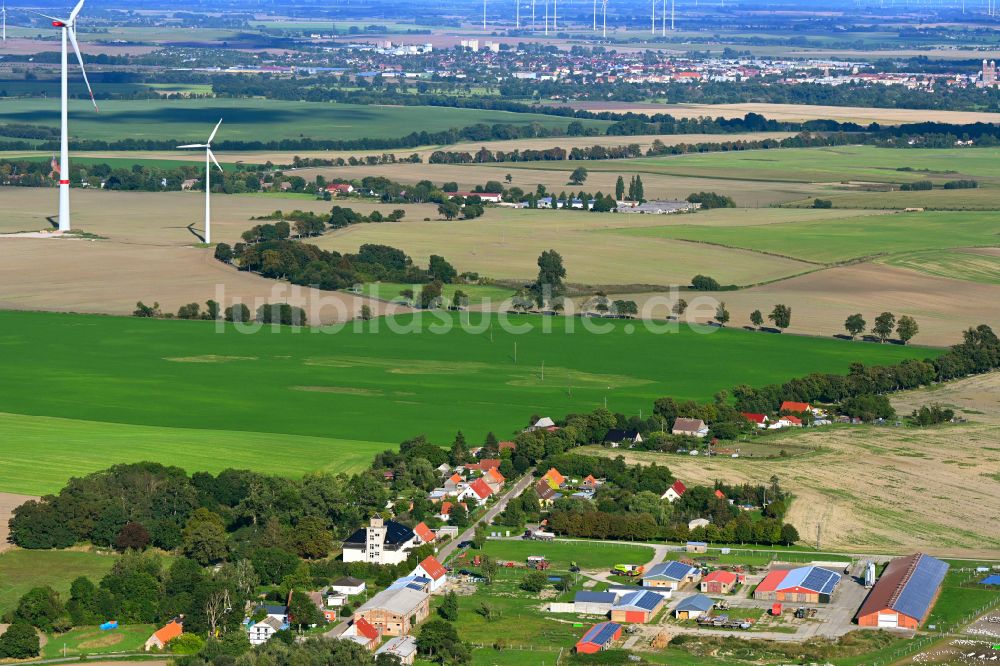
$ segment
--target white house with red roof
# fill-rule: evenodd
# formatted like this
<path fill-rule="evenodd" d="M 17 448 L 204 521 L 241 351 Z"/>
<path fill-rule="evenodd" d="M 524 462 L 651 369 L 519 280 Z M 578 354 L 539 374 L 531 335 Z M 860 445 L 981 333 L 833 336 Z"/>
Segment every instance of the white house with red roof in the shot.
<path fill-rule="evenodd" d="M 425 577 L 431 580 L 429 588 L 430 592 L 434 593 L 442 587 L 447 584 L 447 569 L 433 556 L 429 556 L 421 561 L 412 573 L 412 575 Z"/>
<path fill-rule="evenodd" d="M 413 530 L 421 545 L 422 544 L 432 543 L 436 538 L 435 532 L 428 527 L 424 522 L 420 522 L 415 526 Z"/>
<path fill-rule="evenodd" d="M 472 499 L 480 506 L 485 504 L 494 491 L 483 478 L 478 478 L 459 494 L 457 498 L 459 501 L 468 499 Z"/>
<path fill-rule="evenodd" d="M 820 411 L 813 408 L 809 403 L 793 401 L 783 401 L 778 412 L 789 412 L 795 414 L 801 414 L 812 413 L 814 414 Z"/>
<path fill-rule="evenodd" d="M 742 416 L 756 425 L 756 427 L 763 429 L 768 427 L 769 418 L 766 414 L 750 413 L 741 413 Z"/>
<path fill-rule="evenodd" d="M 345 195 L 353 193 L 355 191 L 352 185 L 348 183 L 338 183 L 334 184 L 328 184 L 325 189 L 328 192 L 335 195 Z"/>
<path fill-rule="evenodd" d="M 677 480 L 662 494 L 661 499 L 665 499 L 672 503 L 677 500 L 686 492 L 687 488 L 680 480 Z"/>
<path fill-rule="evenodd" d="M 448 501 L 443 501 L 440 506 L 439 513 L 437 517 L 444 522 L 447 522 L 449 519 L 451 511 L 454 506 L 452 502 Z"/>
<path fill-rule="evenodd" d="M 356 620 L 340 637 L 341 640 L 349 640 L 357 643 L 369 650 L 373 651 L 378 647 L 381 637 L 378 629 L 363 617 Z"/>
<path fill-rule="evenodd" d="M 776 421 L 769 426 L 769 429 L 779 429 L 791 427 L 802 427 L 802 422 L 800 418 L 789 414 L 784 416 L 779 417 Z"/>
<path fill-rule="evenodd" d="M 483 474 L 483 478 L 495 494 L 503 488 L 506 478 L 495 468 L 490 468 Z"/>

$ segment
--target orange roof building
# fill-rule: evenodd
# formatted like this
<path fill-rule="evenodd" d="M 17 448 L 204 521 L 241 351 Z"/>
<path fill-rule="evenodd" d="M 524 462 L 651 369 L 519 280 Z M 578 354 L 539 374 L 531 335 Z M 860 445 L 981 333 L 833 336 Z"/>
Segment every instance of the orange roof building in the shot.
<path fill-rule="evenodd" d="M 152 634 L 145 644 L 144 649 L 148 651 L 155 648 L 161 650 L 172 640 L 183 634 L 183 623 L 175 619 L 170 622 Z"/>
<path fill-rule="evenodd" d="M 549 469 L 542 478 L 544 480 L 553 488 L 557 488 L 565 484 L 566 478 L 554 467 Z"/>
<path fill-rule="evenodd" d="M 414 527 L 413 531 L 423 543 L 431 543 L 436 539 L 436 535 L 424 522 L 420 522 Z"/>

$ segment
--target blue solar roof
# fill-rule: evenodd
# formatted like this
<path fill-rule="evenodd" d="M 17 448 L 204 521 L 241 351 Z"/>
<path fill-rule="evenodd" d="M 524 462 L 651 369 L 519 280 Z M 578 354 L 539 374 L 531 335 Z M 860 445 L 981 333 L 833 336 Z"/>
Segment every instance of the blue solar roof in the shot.
<path fill-rule="evenodd" d="M 689 611 L 693 610 L 702 611 L 707 611 L 712 609 L 715 603 L 712 599 L 705 595 L 701 594 L 697 594 L 681 601 L 674 609 L 676 611 Z"/>
<path fill-rule="evenodd" d="M 670 561 L 668 562 L 660 563 L 652 566 L 643 578 L 662 578 L 679 581 L 682 580 L 694 571 L 694 567 L 682 563 L 678 561 Z"/>
<path fill-rule="evenodd" d="M 1000 585 L 1000 575 L 992 575 L 987 577 L 980 581 L 981 584 L 988 585 Z"/>
<path fill-rule="evenodd" d="M 949 564 L 926 555 L 921 555 L 912 572 L 904 584 L 896 599 L 890 604 L 890 608 L 915 619 L 922 620 L 927 613 L 937 591 L 949 568 Z"/>
<path fill-rule="evenodd" d="M 591 643 L 602 646 L 608 643 L 613 638 L 614 634 L 620 630 L 621 625 L 611 622 L 603 622 L 595 625 L 588 630 L 580 640 L 581 643 Z"/>
<path fill-rule="evenodd" d="M 607 592 L 578 591 L 574 597 L 574 602 L 614 603 L 617 598 L 617 595 L 613 593 Z"/>
<path fill-rule="evenodd" d="M 779 584 L 777 589 L 782 590 L 794 587 L 801 587 L 822 594 L 831 594 L 841 579 L 840 575 L 829 570 L 811 566 L 798 568 L 789 571 L 785 577 Z"/>
<path fill-rule="evenodd" d="M 654 592 L 648 591 L 641 591 L 624 595 L 614 607 L 618 609 L 636 609 L 648 611 L 654 610 L 663 600 L 663 596 Z"/>

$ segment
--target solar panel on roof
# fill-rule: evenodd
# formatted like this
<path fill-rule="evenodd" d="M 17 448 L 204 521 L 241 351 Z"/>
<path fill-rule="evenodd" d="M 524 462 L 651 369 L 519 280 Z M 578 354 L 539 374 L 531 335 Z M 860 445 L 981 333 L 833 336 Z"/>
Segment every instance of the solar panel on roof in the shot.
<path fill-rule="evenodd" d="M 801 586 L 822 594 L 831 594 L 839 581 L 841 576 L 833 572 L 816 567 L 813 567 L 806 576 L 801 584 Z"/>
<path fill-rule="evenodd" d="M 920 620 L 924 618 L 933 600 L 935 595 L 949 568 L 947 563 L 922 554 L 914 569 L 894 603 L 891 604 L 891 608 L 910 617 Z"/>
<path fill-rule="evenodd" d="M 609 622 L 604 622 L 593 626 L 582 638 L 581 642 L 593 643 L 602 646 L 610 640 L 618 630 L 620 625 Z"/>

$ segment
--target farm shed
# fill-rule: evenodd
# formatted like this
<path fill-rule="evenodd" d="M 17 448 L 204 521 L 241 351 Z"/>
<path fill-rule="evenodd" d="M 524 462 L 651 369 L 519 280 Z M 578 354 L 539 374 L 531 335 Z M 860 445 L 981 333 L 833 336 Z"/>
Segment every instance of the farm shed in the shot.
<path fill-rule="evenodd" d="M 673 611 L 675 618 L 681 620 L 692 620 L 697 619 L 707 614 L 714 607 L 715 603 L 712 599 L 702 594 L 698 594 L 682 600 L 675 607 Z"/>
<path fill-rule="evenodd" d="M 698 579 L 699 571 L 695 567 L 676 561 L 669 561 L 653 565 L 642 579 L 642 586 L 648 588 L 663 588 L 674 590 L 685 582 L 692 582 Z"/>
<path fill-rule="evenodd" d="M 601 615 L 606 615 L 611 612 L 613 606 L 618 599 L 618 595 L 611 592 L 603 592 L 581 591 L 576 593 L 574 597 L 573 612 L 580 614 Z"/>
<path fill-rule="evenodd" d="M 693 541 L 687 541 L 685 548 L 686 552 L 691 553 L 707 553 L 708 546 L 707 542 Z"/>
<path fill-rule="evenodd" d="M 702 592 L 717 594 L 728 594 L 738 582 L 741 582 L 739 577 L 736 573 L 728 571 L 717 570 L 706 575 L 701 581 L 700 587 Z"/>
<path fill-rule="evenodd" d="M 376 650 L 375 655 L 387 654 L 395 656 L 400 659 L 400 663 L 406 666 L 414 663 L 417 650 L 417 646 L 416 639 L 411 636 L 399 636 L 391 639 Z"/>
<path fill-rule="evenodd" d="M 1000 575 L 990 575 L 980 581 L 980 584 L 987 585 L 991 585 L 1000 586 Z"/>
<path fill-rule="evenodd" d="M 871 627 L 916 629 L 923 623 L 934 603 L 943 580 L 949 568 L 949 564 L 925 554 L 919 553 L 894 559 L 876 583 L 856 615 L 858 625 Z"/>
<path fill-rule="evenodd" d="M 828 603 L 841 578 L 840 574 L 815 566 L 808 566 L 787 570 L 776 570 L 769 573 L 754 591 L 754 598 L 760 600 L 802 603 Z"/>
<path fill-rule="evenodd" d="M 591 627 L 577 643 L 575 647 L 577 653 L 592 654 L 606 649 L 617 640 L 620 638 L 622 631 L 622 625 L 612 622 L 601 622 Z"/>
<path fill-rule="evenodd" d="M 611 608 L 611 620 L 615 622 L 644 623 L 648 622 L 659 612 L 666 600 L 666 596 L 647 590 L 643 590 L 623 595 Z"/>

